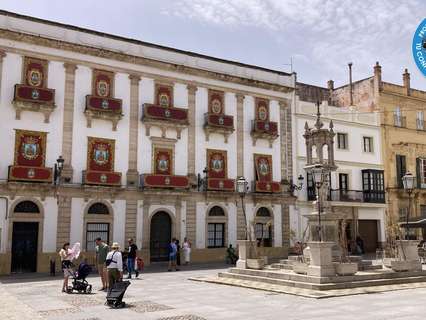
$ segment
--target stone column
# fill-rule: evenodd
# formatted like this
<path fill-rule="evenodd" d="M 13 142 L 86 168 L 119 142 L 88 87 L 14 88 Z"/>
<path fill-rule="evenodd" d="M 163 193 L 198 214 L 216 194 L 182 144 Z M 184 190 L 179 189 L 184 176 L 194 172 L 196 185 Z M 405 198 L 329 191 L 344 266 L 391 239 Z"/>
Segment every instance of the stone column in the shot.
<path fill-rule="evenodd" d="M 187 201 L 186 206 L 186 237 L 190 240 L 194 249 L 196 246 L 196 202 L 191 199 Z"/>
<path fill-rule="evenodd" d="M 181 225 L 182 221 L 181 215 L 182 205 L 181 201 L 177 200 L 175 204 L 176 219 L 175 232 L 175 238 L 179 240 L 182 245 L 183 243 L 183 238 L 181 238 Z"/>
<path fill-rule="evenodd" d="M 286 249 L 288 255 L 288 251 L 290 244 L 290 220 L 289 205 L 287 204 L 282 204 L 281 207 L 281 214 L 282 234 L 282 247 Z"/>
<path fill-rule="evenodd" d="M 71 214 L 71 207 L 72 197 L 63 197 L 58 194 L 58 206 L 57 229 L 57 238 L 56 236 L 57 244 L 57 249 L 62 248 L 63 244 L 70 241 L 70 236 Z"/>
<path fill-rule="evenodd" d="M 139 248 L 143 251 L 144 260 L 149 263 L 150 259 L 149 253 L 150 251 L 150 226 L 149 215 L 150 201 L 146 200 L 143 200 L 143 216 L 142 218 L 143 222 L 142 243 L 142 248 Z"/>
<path fill-rule="evenodd" d="M 138 140 L 138 127 L 139 121 L 138 117 L 139 91 L 139 87 L 140 75 L 129 75 L 130 81 L 130 101 L 129 124 L 129 153 L 127 177 L 127 186 L 133 187 L 137 187 L 138 184 L 139 174 L 137 170 Z"/>
<path fill-rule="evenodd" d="M 279 100 L 280 112 L 280 134 L 281 172 L 281 180 L 289 180 L 292 176 L 292 138 L 291 115 L 291 109 L 289 100 Z"/>
<path fill-rule="evenodd" d="M 196 95 L 197 87 L 191 84 L 187 86 L 188 94 L 188 118 L 189 122 L 188 133 L 188 145 L 187 149 L 188 153 L 188 157 L 187 170 L 191 183 L 196 184 L 196 176 L 195 157 L 196 143 L 195 139 L 196 133 Z"/>
<path fill-rule="evenodd" d="M 237 104 L 237 116 L 236 120 L 237 142 L 237 177 L 244 176 L 244 114 L 244 101 L 245 95 L 238 93 L 236 94 Z M 237 239 L 242 240 L 246 239 L 246 231 L 245 224 L 247 223 L 244 218 L 243 212 L 240 199 L 238 199 L 237 216 Z"/>
<path fill-rule="evenodd" d="M 2 75 L 3 63 L 3 59 L 6 55 L 6 52 L 5 52 L 1 50 L 0 51 L 0 89 L 1 89 L 2 79 Z M 1 90 L 0 91 L 0 98 L 1 96 Z"/>
<path fill-rule="evenodd" d="M 136 239 L 137 219 L 137 200 L 126 200 L 125 224 L 125 235 L 126 241 L 130 238 L 134 239 L 135 244 L 136 243 Z"/>
<path fill-rule="evenodd" d="M 62 151 L 62 155 L 64 159 L 64 165 L 62 173 L 62 179 L 66 182 L 72 182 L 73 173 L 72 162 L 72 149 L 73 127 L 74 98 L 75 92 L 75 72 L 77 68 L 76 64 L 68 63 L 64 63 L 65 73 L 65 81 L 64 104 L 63 127 Z"/>

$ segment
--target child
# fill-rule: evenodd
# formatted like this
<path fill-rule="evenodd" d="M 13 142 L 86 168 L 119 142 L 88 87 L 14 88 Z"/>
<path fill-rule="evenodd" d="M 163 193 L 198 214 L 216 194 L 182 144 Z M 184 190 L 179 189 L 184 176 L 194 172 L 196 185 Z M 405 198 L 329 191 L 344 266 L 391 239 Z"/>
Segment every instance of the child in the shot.
<path fill-rule="evenodd" d="M 137 257 L 136 260 L 136 278 L 138 278 L 139 273 L 142 273 L 143 272 L 144 264 L 143 259 L 141 257 Z"/>

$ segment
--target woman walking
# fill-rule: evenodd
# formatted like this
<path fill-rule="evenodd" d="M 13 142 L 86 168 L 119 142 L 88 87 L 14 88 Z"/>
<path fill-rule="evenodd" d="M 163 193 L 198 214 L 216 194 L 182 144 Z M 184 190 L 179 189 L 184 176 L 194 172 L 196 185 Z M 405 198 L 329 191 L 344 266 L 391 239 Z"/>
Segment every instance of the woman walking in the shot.
<path fill-rule="evenodd" d="M 61 267 L 64 275 L 64 279 L 63 283 L 62 292 L 67 292 L 68 285 L 68 281 L 69 277 L 72 273 L 71 266 L 71 259 L 73 254 L 69 248 L 70 243 L 66 242 L 63 246 L 59 253 L 61 260 Z"/>
<path fill-rule="evenodd" d="M 184 240 L 183 247 L 182 245 L 184 256 L 184 261 L 185 265 L 188 265 L 190 261 L 191 245 L 190 241 L 185 237 Z"/>
<path fill-rule="evenodd" d="M 115 241 L 111 247 L 112 251 L 110 251 L 107 255 L 106 259 L 106 263 L 108 274 L 108 281 L 109 289 L 111 289 L 115 283 L 121 280 L 123 276 L 123 261 L 121 252 L 119 250 L 120 248 L 118 243 L 116 242 Z"/>

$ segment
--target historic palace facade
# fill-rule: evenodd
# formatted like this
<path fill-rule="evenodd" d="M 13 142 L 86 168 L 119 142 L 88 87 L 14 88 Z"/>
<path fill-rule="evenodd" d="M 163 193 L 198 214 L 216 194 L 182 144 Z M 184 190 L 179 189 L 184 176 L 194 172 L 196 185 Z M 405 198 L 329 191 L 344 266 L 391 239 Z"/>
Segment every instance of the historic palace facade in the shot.
<path fill-rule="evenodd" d="M 57 259 L 57 250 L 66 242 L 80 242 L 86 258 L 93 259 L 94 240 L 98 235 L 109 242 L 118 242 L 124 247 L 127 238 L 134 238 L 146 263 L 165 260 L 170 239 L 187 237 L 193 244 L 192 257 L 194 261 L 223 261 L 226 246 L 246 237 L 241 198 L 235 191 L 235 180 L 242 175 L 250 184 L 244 200 L 245 211 L 258 239 L 262 239 L 268 256 L 287 256 L 289 241 L 289 206 L 295 201 L 287 186 L 292 177 L 291 109 L 295 96 L 295 75 L 232 62 L 6 12 L 0 12 L 0 151 L 0 274 L 28 271 L 48 272 L 50 259 Z M 65 160 L 58 184 L 54 184 L 55 163 L 60 155 Z"/>

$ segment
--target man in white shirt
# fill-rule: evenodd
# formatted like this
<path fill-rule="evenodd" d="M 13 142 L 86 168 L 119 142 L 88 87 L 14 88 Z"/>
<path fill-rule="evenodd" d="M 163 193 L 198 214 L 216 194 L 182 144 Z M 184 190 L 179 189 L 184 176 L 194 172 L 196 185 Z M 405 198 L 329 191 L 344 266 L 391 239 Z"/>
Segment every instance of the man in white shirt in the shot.
<path fill-rule="evenodd" d="M 121 280 L 123 275 L 123 266 L 122 255 L 120 251 L 119 250 L 120 248 L 118 243 L 114 242 L 112 246 L 111 247 L 112 251 L 111 251 L 107 254 L 106 261 L 107 268 L 108 274 L 108 279 L 109 287 L 112 288 L 113 284 Z"/>

